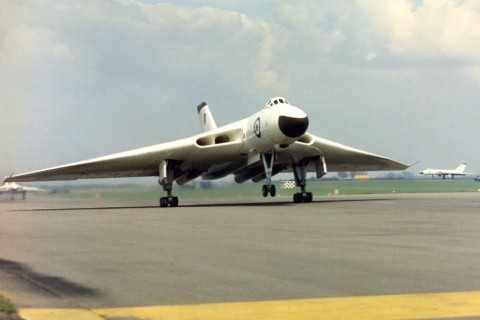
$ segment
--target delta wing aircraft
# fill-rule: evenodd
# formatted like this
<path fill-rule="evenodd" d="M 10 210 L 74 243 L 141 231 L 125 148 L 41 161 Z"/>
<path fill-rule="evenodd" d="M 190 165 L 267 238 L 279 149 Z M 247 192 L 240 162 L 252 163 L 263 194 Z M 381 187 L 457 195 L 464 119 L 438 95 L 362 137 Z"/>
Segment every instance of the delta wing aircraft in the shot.
<path fill-rule="evenodd" d="M 0 194 L 4 194 L 7 193 L 11 194 L 11 199 L 14 200 L 15 198 L 15 194 L 22 194 L 22 198 L 26 200 L 26 196 L 27 192 L 47 192 L 47 190 L 39 188 L 34 187 L 22 186 L 14 182 L 5 182 L 4 184 L 0 186 Z"/>
<path fill-rule="evenodd" d="M 441 178 L 444 179 L 447 177 L 445 176 L 450 176 L 453 180 L 455 175 L 464 176 L 468 174 L 465 172 L 467 165 L 466 163 L 461 163 L 457 168 L 453 169 L 433 169 L 429 168 L 421 171 L 419 173 L 423 175 L 432 175 L 432 178 L 435 178 L 435 176 L 443 177 Z"/>
<path fill-rule="evenodd" d="M 306 191 L 306 172 L 315 172 L 318 179 L 330 171 L 362 171 L 405 170 L 408 166 L 394 160 L 337 143 L 307 133 L 309 119 L 306 113 L 283 98 L 276 97 L 269 100 L 264 109 L 243 120 L 220 127 L 217 126 L 207 104 L 202 102 L 197 108 L 203 132 L 192 137 L 134 150 L 32 172 L 7 177 L 5 181 L 28 181 L 69 180 L 93 178 L 156 176 L 167 195 L 160 198 L 160 207 L 178 207 L 178 197 L 172 195 L 173 182 L 182 185 L 198 177 L 208 180 L 221 178 L 233 173 L 236 182 L 241 183 L 250 180 L 257 182 L 265 180 L 262 190 L 263 197 L 275 196 L 276 190 L 271 177 L 281 172 L 292 172 L 297 186 L 302 190 L 293 196 L 293 201 L 297 203 L 312 202 L 312 193 Z"/>

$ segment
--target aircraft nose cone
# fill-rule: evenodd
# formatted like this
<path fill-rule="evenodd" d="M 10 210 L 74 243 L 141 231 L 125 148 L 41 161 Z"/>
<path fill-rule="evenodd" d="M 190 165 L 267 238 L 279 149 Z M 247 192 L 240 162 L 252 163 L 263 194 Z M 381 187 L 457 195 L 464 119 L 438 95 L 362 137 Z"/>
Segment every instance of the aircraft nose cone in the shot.
<path fill-rule="evenodd" d="M 307 116 L 300 118 L 285 116 L 280 116 L 278 121 L 279 127 L 282 133 L 286 136 L 292 138 L 296 138 L 302 136 L 307 130 L 309 124 L 309 120 Z"/>

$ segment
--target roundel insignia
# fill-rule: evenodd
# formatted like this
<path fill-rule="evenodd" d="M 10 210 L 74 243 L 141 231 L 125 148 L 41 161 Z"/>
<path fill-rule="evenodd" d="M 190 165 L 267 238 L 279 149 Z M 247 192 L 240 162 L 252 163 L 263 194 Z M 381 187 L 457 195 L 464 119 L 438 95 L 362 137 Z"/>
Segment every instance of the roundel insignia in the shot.
<path fill-rule="evenodd" d="M 260 138 L 261 136 L 260 119 L 260 117 L 259 117 L 255 120 L 254 125 L 254 132 L 256 136 Z"/>

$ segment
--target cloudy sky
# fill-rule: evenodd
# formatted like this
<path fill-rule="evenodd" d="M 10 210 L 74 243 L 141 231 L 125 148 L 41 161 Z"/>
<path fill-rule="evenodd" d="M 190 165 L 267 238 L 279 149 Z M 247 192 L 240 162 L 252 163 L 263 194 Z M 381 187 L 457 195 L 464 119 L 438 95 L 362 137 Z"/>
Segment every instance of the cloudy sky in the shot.
<path fill-rule="evenodd" d="M 410 170 L 416 172 L 427 167 L 450 168 L 467 161 L 469 172 L 480 172 L 480 2 L 476 0 L 356 0 L 334 1 L 238 0 L 180 1 L 128 0 L 26 1 L 3 1 L 0 5 L 0 175 L 35 170 L 182 138 L 199 133 L 199 125 L 195 107 L 202 101 L 208 102 L 218 125 L 244 118 L 262 108 L 271 96 L 284 96 L 310 115 L 310 133 L 408 163 L 422 161 Z"/>

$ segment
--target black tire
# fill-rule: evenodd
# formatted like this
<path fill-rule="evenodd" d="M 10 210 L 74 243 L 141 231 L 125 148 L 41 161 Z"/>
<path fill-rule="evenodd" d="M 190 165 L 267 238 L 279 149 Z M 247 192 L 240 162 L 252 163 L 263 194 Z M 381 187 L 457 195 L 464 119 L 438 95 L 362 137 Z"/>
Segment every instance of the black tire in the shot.
<path fill-rule="evenodd" d="M 302 194 L 296 193 L 293 195 L 293 202 L 296 203 L 300 203 L 301 201 L 300 197 L 298 196 Z"/>
<path fill-rule="evenodd" d="M 307 200 L 306 202 L 310 202 L 308 203 L 312 202 L 313 198 L 313 194 L 311 192 L 307 192 L 307 197 L 306 201 Z"/>
<path fill-rule="evenodd" d="M 275 197 L 276 193 L 276 189 L 275 185 L 271 185 L 270 192 L 271 197 Z"/>
<path fill-rule="evenodd" d="M 269 196 L 268 195 L 268 189 L 267 185 L 263 185 L 262 188 L 262 195 L 265 197 Z"/>
<path fill-rule="evenodd" d="M 167 207 L 168 205 L 167 199 L 165 197 L 161 197 L 160 200 L 160 207 Z"/>

